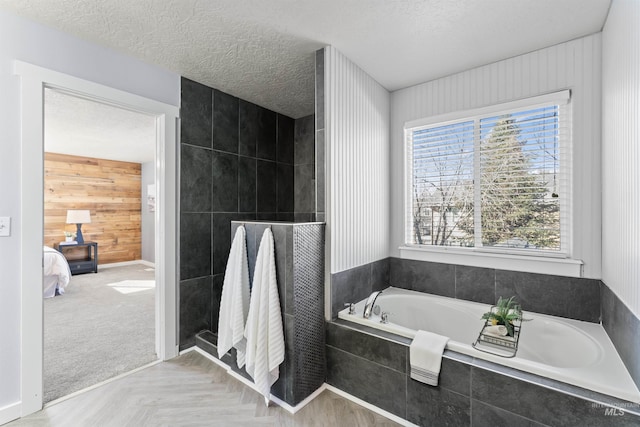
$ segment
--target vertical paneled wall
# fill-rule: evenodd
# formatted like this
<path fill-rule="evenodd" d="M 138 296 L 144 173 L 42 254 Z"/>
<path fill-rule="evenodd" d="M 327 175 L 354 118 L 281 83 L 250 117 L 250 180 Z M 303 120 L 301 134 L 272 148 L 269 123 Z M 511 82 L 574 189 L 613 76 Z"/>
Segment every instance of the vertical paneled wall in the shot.
<path fill-rule="evenodd" d="M 638 26 L 640 19 L 640 2 L 634 1 L 614 0 L 603 33 L 603 230 L 603 281 L 636 315 L 640 316 L 640 108 L 640 30 Z"/>
<path fill-rule="evenodd" d="M 327 167 L 327 221 L 330 249 L 331 274 L 388 257 L 389 195 L 389 93 L 377 82 L 333 47 L 326 47 L 324 58 L 325 84 L 324 88 L 326 153 Z"/>
<path fill-rule="evenodd" d="M 399 256 L 398 248 L 404 244 L 404 151 L 403 128 L 405 122 L 445 113 L 475 108 L 534 96 L 571 88 L 573 117 L 573 221 L 573 258 L 584 260 L 584 277 L 601 278 L 601 198 L 600 194 L 601 176 L 600 153 L 601 141 L 601 34 L 596 34 L 459 73 L 391 93 L 391 236 L 389 250 L 391 256 Z"/>
<path fill-rule="evenodd" d="M 194 345 L 196 333 L 202 330 L 216 331 L 223 278 L 231 242 L 231 220 L 294 220 L 294 120 L 220 91 L 183 78 L 181 93 L 180 219 L 180 349 Z"/>

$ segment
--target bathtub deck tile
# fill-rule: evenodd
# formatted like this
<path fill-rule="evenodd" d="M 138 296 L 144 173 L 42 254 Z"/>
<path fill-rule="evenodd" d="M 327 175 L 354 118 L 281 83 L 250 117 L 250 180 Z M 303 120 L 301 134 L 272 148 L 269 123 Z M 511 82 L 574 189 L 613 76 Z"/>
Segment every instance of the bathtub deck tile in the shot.
<path fill-rule="evenodd" d="M 630 413 L 626 413 L 622 416 L 613 416 L 607 413 L 604 407 L 594 404 L 588 400 L 506 376 L 480 368 L 472 367 L 472 398 L 524 417 L 549 425 L 585 427 L 624 426 L 638 426 L 640 418 Z"/>
<path fill-rule="evenodd" d="M 472 399 L 471 402 L 471 425 L 474 427 L 511 427 L 515 426 L 524 427 L 545 427 L 546 425 L 528 419 L 485 403 Z"/>
<path fill-rule="evenodd" d="M 407 420 L 418 425 L 425 426 L 469 426 L 471 417 L 470 399 L 467 397 L 440 386 L 435 387 L 413 380 L 409 378 L 407 386 Z"/>
<path fill-rule="evenodd" d="M 326 340 L 327 344 L 371 361 L 388 367 L 402 373 L 406 373 L 406 361 L 408 357 L 408 350 L 407 346 L 379 338 L 375 336 L 367 334 L 333 323 L 328 323 Z"/>
<path fill-rule="evenodd" d="M 470 396 L 471 374 L 471 366 L 444 357 L 442 360 L 441 370 L 439 380 L 439 386 L 456 392 L 466 396 Z"/>
<path fill-rule="evenodd" d="M 391 413 L 406 419 L 407 376 L 404 374 L 333 347 L 327 344 L 327 383 Z"/>

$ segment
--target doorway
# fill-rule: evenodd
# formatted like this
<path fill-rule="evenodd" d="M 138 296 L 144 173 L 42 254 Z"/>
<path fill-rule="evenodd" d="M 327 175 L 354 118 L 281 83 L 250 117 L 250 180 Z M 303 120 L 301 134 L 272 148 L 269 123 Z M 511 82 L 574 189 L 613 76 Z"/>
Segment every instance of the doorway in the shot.
<path fill-rule="evenodd" d="M 154 202 L 156 181 L 155 175 L 156 139 L 155 117 L 49 88 L 44 89 L 44 211 L 45 281 L 58 278 L 55 291 L 45 284 L 44 301 L 44 335 L 43 400 L 45 404 L 158 360 L 155 349 L 155 239 Z M 79 239 L 76 225 L 70 216 L 86 214 Z"/>
<path fill-rule="evenodd" d="M 20 268 L 22 281 L 21 316 L 21 417 L 42 409 L 43 397 L 43 284 L 42 267 L 43 211 L 43 156 L 44 89 L 49 88 L 123 108 L 148 114 L 155 117 L 157 155 L 155 164 L 157 189 L 155 219 L 156 223 L 155 242 L 157 292 L 155 301 L 156 333 L 156 351 L 160 360 L 167 360 L 177 355 L 177 262 L 176 165 L 178 108 L 129 93 L 22 62 L 16 61 L 15 70 L 21 79 L 21 165 L 22 204 L 20 220 L 22 224 L 21 247 L 22 264 Z"/>

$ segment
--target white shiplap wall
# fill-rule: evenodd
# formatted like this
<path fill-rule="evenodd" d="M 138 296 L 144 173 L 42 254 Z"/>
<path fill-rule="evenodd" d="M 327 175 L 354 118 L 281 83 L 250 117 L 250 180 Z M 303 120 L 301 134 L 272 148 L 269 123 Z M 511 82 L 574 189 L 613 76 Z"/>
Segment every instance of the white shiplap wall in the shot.
<path fill-rule="evenodd" d="M 601 167 L 600 162 L 601 116 L 601 34 L 596 34 L 540 50 L 397 91 L 391 94 L 391 231 L 389 252 L 391 256 L 399 256 L 398 248 L 404 244 L 404 180 L 403 127 L 405 122 L 436 115 L 480 107 L 548 93 L 564 89 L 572 89 L 573 126 L 573 185 L 575 197 L 573 203 L 573 258 L 584 261 L 584 277 L 601 278 L 601 199 L 600 195 Z"/>
<path fill-rule="evenodd" d="M 329 248 L 330 272 L 335 273 L 387 257 L 389 230 L 389 92 L 334 47 L 326 47 L 325 52 L 325 90 L 327 198 L 327 241 Z"/>
<path fill-rule="evenodd" d="M 603 281 L 636 315 L 640 316 L 640 28 L 640 1 L 614 0 L 603 33 L 603 224 Z"/>

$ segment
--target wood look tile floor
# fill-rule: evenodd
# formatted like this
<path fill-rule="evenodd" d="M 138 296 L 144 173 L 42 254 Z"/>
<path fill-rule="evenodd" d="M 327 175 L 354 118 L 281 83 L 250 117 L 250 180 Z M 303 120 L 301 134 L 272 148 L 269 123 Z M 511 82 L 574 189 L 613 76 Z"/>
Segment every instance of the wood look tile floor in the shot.
<path fill-rule="evenodd" d="M 225 370 L 193 350 L 167 362 L 155 365 L 50 406 L 34 414 L 7 424 L 7 427 L 27 426 L 32 427 L 82 427 L 207 426 L 394 426 L 399 425 L 352 402 L 326 390 L 294 415 L 277 406 L 266 407 L 262 396 L 230 375 Z"/>

